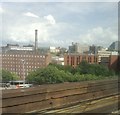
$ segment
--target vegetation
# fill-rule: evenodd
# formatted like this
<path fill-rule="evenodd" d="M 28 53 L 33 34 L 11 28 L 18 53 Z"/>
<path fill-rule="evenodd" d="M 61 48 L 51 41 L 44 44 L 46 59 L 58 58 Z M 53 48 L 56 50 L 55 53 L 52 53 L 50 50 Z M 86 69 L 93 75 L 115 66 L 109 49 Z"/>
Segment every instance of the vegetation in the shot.
<path fill-rule="evenodd" d="M 71 82 L 77 82 L 89 80 L 93 80 L 106 79 L 115 77 L 115 73 L 112 71 L 111 71 L 107 68 L 101 65 L 95 64 L 89 64 L 85 61 L 81 62 L 76 68 L 74 68 L 70 66 L 65 66 L 53 64 L 51 64 L 47 67 L 45 68 L 34 70 L 36 71 L 31 71 L 26 78 L 27 81 L 30 82 L 37 84 L 43 84 L 54 83 Z"/>
<path fill-rule="evenodd" d="M 20 78 L 14 73 L 10 73 L 9 71 L 2 69 L 0 71 L 0 81 L 7 82 L 11 80 L 18 80 Z"/>

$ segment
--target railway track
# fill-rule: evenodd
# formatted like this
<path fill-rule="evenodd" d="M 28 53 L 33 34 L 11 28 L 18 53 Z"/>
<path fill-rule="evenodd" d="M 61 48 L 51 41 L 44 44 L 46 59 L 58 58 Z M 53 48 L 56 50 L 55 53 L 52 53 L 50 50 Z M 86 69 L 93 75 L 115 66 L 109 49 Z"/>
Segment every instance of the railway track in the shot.
<path fill-rule="evenodd" d="M 120 102 L 118 98 L 120 97 L 120 95 L 113 95 L 111 96 L 110 96 L 103 98 L 91 100 L 79 103 L 78 104 L 63 108 L 60 108 L 51 110 L 39 111 L 35 113 L 37 114 L 41 114 L 43 115 L 48 114 L 52 113 L 50 114 L 61 113 L 103 113 L 112 114 L 116 114 L 120 113 L 118 105 Z"/>
<path fill-rule="evenodd" d="M 23 114 L 24 113 L 34 113 L 38 114 L 61 113 L 76 113 L 99 112 L 114 113 L 118 110 L 118 106 L 119 100 L 118 101 L 119 95 L 119 91 L 118 89 L 119 85 L 119 81 L 115 79 L 111 80 L 108 80 L 92 81 L 76 83 L 64 83 L 58 84 L 42 85 L 39 87 L 32 87 L 27 89 L 7 90 L 3 90 L 2 93 L 2 104 L 1 108 L 3 113 L 15 113 L 15 114 L 19 113 Z"/>

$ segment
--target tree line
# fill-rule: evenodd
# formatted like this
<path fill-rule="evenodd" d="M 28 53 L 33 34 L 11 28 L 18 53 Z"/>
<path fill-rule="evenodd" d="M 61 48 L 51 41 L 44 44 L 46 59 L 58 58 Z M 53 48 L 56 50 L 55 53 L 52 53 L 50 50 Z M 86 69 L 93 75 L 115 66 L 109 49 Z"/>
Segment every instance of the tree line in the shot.
<path fill-rule="evenodd" d="M 40 68 L 36 70 L 30 72 L 26 78 L 27 81 L 30 82 L 34 83 L 35 84 L 43 84 L 54 83 L 71 82 L 77 82 L 89 80 L 94 80 L 107 79 L 114 78 L 115 76 L 115 72 L 112 70 L 110 70 L 106 67 L 102 65 L 96 64 L 90 64 L 85 61 L 83 61 L 75 68 L 74 68 L 70 66 L 65 66 L 54 64 L 50 64 L 46 67 L 44 68 Z"/>
<path fill-rule="evenodd" d="M 30 71 L 26 77 L 26 81 L 30 83 L 37 84 L 44 84 L 55 83 L 72 82 L 78 82 L 82 81 L 93 80 L 108 79 L 116 77 L 116 75 L 114 71 L 112 70 L 110 70 L 106 67 L 102 65 L 96 64 L 89 64 L 88 62 L 84 61 L 83 61 L 75 68 L 72 67 L 67 65 L 67 66 L 60 65 L 56 64 L 50 64 L 46 67 L 44 68 L 40 68 L 33 71 Z M 0 79 L 1 81 L 6 82 L 13 80 L 19 80 L 19 78 L 15 73 L 11 73 L 8 71 L 3 69 L 1 70 L 0 71 L 1 76 Z"/>

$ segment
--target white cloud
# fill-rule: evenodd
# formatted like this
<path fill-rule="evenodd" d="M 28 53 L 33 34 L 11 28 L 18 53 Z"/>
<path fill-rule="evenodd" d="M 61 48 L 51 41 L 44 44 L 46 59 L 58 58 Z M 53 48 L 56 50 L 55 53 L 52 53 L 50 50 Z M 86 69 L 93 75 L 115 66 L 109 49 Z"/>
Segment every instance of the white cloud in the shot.
<path fill-rule="evenodd" d="M 47 36 L 49 36 L 47 28 L 46 29 L 46 24 L 42 22 L 38 22 L 36 23 L 31 23 L 23 25 L 18 24 L 20 25 L 16 26 L 13 27 L 9 28 L 8 28 L 7 32 L 7 36 L 9 36 L 8 41 L 10 41 L 10 40 L 17 43 L 28 43 L 26 44 L 30 43 L 32 44 L 33 43 L 34 45 L 35 35 L 35 29 L 38 29 L 38 42 L 40 43 L 47 42 L 49 37 Z M 19 28 L 17 27 L 19 26 Z"/>
<path fill-rule="evenodd" d="M 50 13 L 49 15 L 45 16 L 44 15 L 44 20 L 45 18 L 48 22 L 50 24 L 54 25 L 56 22 L 54 18 Z"/>
<path fill-rule="evenodd" d="M 4 11 L 0 3 L 0 13 L 3 13 Z"/>
<path fill-rule="evenodd" d="M 23 14 L 26 16 L 32 17 L 36 18 L 38 18 L 40 17 L 30 12 L 28 12 Z"/>
<path fill-rule="evenodd" d="M 107 27 L 109 28 L 97 27 L 95 28 L 94 28 L 90 30 L 85 34 L 80 36 L 79 40 L 80 39 L 83 43 L 91 44 L 95 44 L 99 45 L 108 46 L 110 42 L 112 42 L 118 40 L 117 32 L 114 32 L 112 29 L 112 28 Z"/>

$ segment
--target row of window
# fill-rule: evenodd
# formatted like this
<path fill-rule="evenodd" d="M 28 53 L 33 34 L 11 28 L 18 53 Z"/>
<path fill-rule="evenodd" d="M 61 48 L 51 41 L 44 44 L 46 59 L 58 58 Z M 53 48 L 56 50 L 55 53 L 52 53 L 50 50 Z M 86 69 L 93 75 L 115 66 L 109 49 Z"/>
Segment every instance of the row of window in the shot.
<path fill-rule="evenodd" d="M 77 65 L 83 60 L 85 60 L 89 62 L 87 63 L 91 63 L 92 62 L 97 63 L 98 62 L 98 58 L 93 58 L 93 60 L 90 58 L 88 58 L 88 60 L 86 58 L 82 58 L 80 61 L 77 57 L 76 63 Z M 68 58 L 67 60 L 67 64 L 69 64 L 69 61 L 71 65 L 75 65 L 75 58 L 73 57 L 71 57 L 71 62 Z"/>
<path fill-rule="evenodd" d="M 37 66 L 40 67 L 38 66 L 45 65 L 45 63 L 38 63 L 36 64 L 35 62 L 35 65 L 29 64 L 31 65 L 24 65 L 25 67 L 29 68 L 33 67 L 33 68 Z M 8 67 L 22 67 L 23 65 L 17 65 L 9 64 L 11 65 L 7 64 L 3 64 L 3 66 Z"/>
<path fill-rule="evenodd" d="M 13 61 L 2 61 L 3 64 L 10 64 L 8 63 L 12 64 L 16 64 L 17 66 L 17 64 L 21 65 L 22 63 L 23 62 L 15 61 L 17 62 Z M 24 63 L 27 65 L 36 64 L 38 65 L 42 63 L 45 63 L 45 60 L 43 60 L 40 62 L 36 61 L 38 62 L 34 62 L 32 61 Z"/>
<path fill-rule="evenodd" d="M 22 58 L 13 58 L 6 57 L 2 58 L 2 60 L 21 60 Z M 37 58 L 36 56 L 36 59 L 32 58 L 25 58 L 22 59 L 28 60 L 46 60 L 43 58 Z"/>
<path fill-rule="evenodd" d="M 6 57 L 6 56 L 9 56 L 9 57 L 41 57 L 41 58 L 45 58 L 45 56 L 44 55 L 38 55 L 36 56 L 36 55 L 5 55 L 3 54 L 2 56 L 4 57 L 5 56 Z M 0 56 L 1 56 L 1 55 Z"/>

